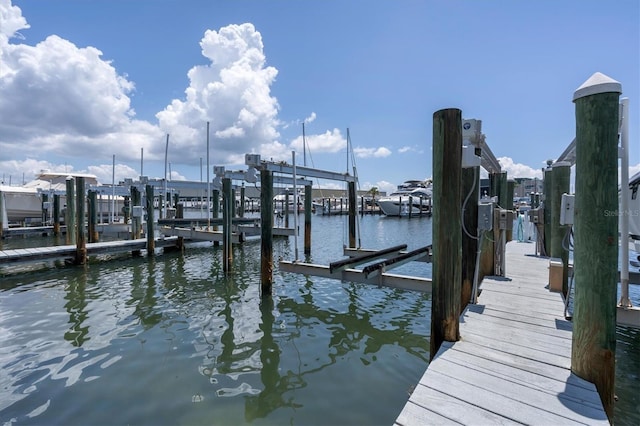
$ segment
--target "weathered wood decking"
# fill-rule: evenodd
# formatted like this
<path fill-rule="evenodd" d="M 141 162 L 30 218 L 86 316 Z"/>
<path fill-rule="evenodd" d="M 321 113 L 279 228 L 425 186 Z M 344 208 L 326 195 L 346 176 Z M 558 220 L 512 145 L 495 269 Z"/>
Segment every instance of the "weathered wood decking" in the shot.
<path fill-rule="evenodd" d="M 460 318 L 460 341 L 454 343 L 444 342 L 394 424 L 402 426 L 440 424 L 609 424 L 594 385 L 579 378 L 570 372 L 572 324 L 563 317 L 564 304 L 560 294 L 549 292 L 545 287 L 548 281 L 548 259 L 534 257 L 532 244 L 512 242 L 506 245 L 506 277 L 485 277 L 478 305 L 469 305 Z"/>

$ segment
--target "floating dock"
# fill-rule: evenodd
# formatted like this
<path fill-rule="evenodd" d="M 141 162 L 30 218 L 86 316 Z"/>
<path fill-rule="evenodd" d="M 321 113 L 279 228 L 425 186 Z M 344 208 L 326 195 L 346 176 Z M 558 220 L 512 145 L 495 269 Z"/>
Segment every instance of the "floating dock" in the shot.
<path fill-rule="evenodd" d="M 533 256 L 532 244 L 511 242 L 506 248 L 506 277 L 484 277 L 478 304 L 467 306 L 460 318 L 460 340 L 456 342 L 444 342 L 394 423 L 399 426 L 438 424 L 609 424 L 595 385 L 579 378 L 571 372 L 572 323 L 564 318 L 564 303 L 560 293 L 553 293 L 545 288 L 548 281 L 548 259 Z"/>
<path fill-rule="evenodd" d="M 70 259 L 74 258 L 76 254 L 76 245 L 66 245 L 18 249 L 0 251 L 0 266 L 5 266 L 33 262 L 39 262 Z M 147 238 L 141 239 L 123 240 L 93 243 L 86 244 L 87 256 L 103 254 L 108 254 L 146 250 L 147 244 Z M 155 240 L 155 247 L 159 248 L 176 246 L 177 241 L 177 237 L 168 237 Z"/>

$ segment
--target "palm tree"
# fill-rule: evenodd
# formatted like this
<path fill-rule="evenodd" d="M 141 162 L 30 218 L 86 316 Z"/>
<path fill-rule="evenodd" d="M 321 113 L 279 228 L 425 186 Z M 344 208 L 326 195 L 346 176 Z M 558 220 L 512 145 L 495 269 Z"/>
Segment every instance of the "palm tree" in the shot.
<path fill-rule="evenodd" d="M 376 197 L 378 194 L 379 196 L 379 191 L 377 187 L 373 186 L 373 188 L 372 186 L 368 192 L 368 194 L 370 194 L 372 198 L 372 200 L 371 205 L 375 205 Z"/>

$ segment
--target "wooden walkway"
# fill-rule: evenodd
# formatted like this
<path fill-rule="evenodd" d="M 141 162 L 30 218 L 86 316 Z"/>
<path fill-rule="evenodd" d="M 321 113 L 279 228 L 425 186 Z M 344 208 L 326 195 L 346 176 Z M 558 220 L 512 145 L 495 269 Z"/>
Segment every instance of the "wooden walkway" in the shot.
<path fill-rule="evenodd" d="M 0 266 L 5 266 L 23 263 L 40 262 L 71 258 L 75 257 L 76 249 L 76 245 L 61 245 L 55 246 L 18 249 L 0 251 Z M 86 243 L 87 256 L 125 252 L 141 250 L 145 250 L 148 242 L 144 239 L 125 240 L 91 243 Z M 169 237 L 162 239 L 156 239 L 155 244 L 157 248 L 167 247 L 176 245 L 177 237 Z"/>
<path fill-rule="evenodd" d="M 403 426 L 441 424 L 539 424 L 543 425 L 580 424 L 609 424 L 594 385 L 579 378 L 570 372 L 572 324 L 563 318 L 564 303 L 560 294 L 549 292 L 545 287 L 548 282 L 548 259 L 533 257 L 533 244 L 509 242 L 506 252 L 506 277 L 484 277 L 478 305 L 469 305 L 460 318 L 461 340 L 455 343 L 445 342 L 421 379 L 394 424 Z"/>

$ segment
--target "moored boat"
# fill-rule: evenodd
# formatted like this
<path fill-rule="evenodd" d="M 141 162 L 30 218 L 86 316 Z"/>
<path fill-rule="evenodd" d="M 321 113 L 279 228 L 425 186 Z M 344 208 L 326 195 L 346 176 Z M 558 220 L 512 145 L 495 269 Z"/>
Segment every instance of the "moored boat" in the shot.
<path fill-rule="evenodd" d="M 432 210 L 432 189 L 430 180 L 423 181 L 421 180 L 408 180 L 397 187 L 396 191 L 388 195 L 377 199 L 377 203 L 383 213 L 388 216 L 397 216 L 430 215 Z"/>

